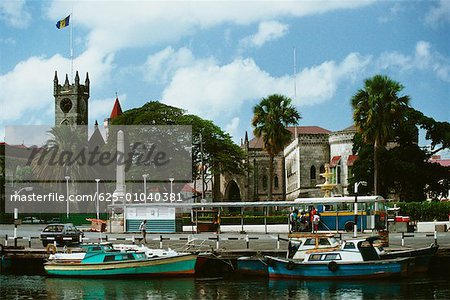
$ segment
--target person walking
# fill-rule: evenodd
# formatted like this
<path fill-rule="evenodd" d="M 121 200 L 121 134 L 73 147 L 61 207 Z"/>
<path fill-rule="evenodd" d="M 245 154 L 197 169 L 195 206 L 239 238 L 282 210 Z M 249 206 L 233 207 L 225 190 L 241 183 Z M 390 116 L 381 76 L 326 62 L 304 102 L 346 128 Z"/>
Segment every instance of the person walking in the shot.
<path fill-rule="evenodd" d="M 143 220 L 140 225 L 139 228 L 139 230 L 142 234 L 142 238 L 145 244 L 146 242 L 146 226 L 147 220 Z"/>
<path fill-rule="evenodd" d="M 291 227 L 290 232 L 291 233 L 297 231 L 297 226 L 298 210 L 296 209 L 295 208 L 291 214 L 290 213 L 289 219 Z"/>

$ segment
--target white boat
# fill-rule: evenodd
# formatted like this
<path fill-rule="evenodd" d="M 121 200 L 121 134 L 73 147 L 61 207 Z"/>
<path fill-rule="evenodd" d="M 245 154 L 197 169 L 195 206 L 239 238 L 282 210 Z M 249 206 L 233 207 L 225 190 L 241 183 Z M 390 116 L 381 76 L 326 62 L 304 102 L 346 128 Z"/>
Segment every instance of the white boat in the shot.
<path fill-rule="evenodd" d="M 187 253 L 178 252 L 169 248 L 168 250 L 162 249 L 152 249 L 142 245 L 113 244 L 107 243 L 102 244 L 103 245 L 111 245 L 113 249 L 118 251 L 125 252 L 138 252 L 145 253 L 147 258 L 155 258 L 174 257 L 187 254 Z M 86 252 L 73 252 L 66 250 L 65 252 L 59 253 L 50 254 L 48 261 L 53 261 L 70 262 L 78 262 L 84 259 Z M 95 247 L 95 245 L 85 245 L 82 247 Z"/>
<path fill-rule="evenodd" d="M 339 248 L 333 249 L 317 249 L 306 251 L 304 260 L 286 259 L 267 256 L 266 259 L 268 266 L 269 277 L 274 278 L 280 277 L 295 278 L 311 278 L 334 279 L 354 279 L 395 276 L 402 276 L 411 273 L 412 259 L 408 258 L 381 259 L 379 253 L 372 243 L 377 237 L 372 238 L 362 238 L 343 241 Z"/>

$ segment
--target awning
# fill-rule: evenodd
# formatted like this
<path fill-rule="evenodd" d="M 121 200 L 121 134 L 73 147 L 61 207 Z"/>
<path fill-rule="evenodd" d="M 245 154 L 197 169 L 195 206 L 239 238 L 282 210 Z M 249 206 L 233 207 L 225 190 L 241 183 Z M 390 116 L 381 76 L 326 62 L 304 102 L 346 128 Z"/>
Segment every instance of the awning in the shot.
<path fill-rule="evenodd" d="M 358 155 L 349 155 L 347 162 L 347 166 L 353 166 L 354 162 L 358 159 Z"/>
<path fill-rule="evenodd" d="M 339 164 L 341 157 L 342 156 L 333 156 L 331 160 L 330 165 L 331 168 L 335 167 Z"/>

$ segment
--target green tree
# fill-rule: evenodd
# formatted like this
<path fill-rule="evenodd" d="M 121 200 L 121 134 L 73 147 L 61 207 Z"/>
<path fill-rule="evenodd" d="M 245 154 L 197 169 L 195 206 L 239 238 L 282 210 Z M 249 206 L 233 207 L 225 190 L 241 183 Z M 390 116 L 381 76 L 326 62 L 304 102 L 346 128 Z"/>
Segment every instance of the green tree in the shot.
<path fill-rule="evenodd" d="M 298 120 L 301 118 L 299 113 L 293 105 L 291 104 L 292 100 L 284 95 L 274 94 L 260 100 L 262 101 L 254 107 L 253 112 L 252 126 L 254 127 L 254 135 L 259 138 L 262 138 L 264 147 L 268 154 L 270 159 L 269 168 L 269 190 L 268 197 L 270 201 L 272 199 L 273 183 L 273 164 L 274 158 L 292 139 L 290 131 L 285 128 L 290 124 L 297 124 Z"/>
<path fill-rule="evenodd" d="M 193 178 L 199 178 L 202 166 L 207 174 L 218 174 L 222 172 L 227 172 L 235 174 L 243 174 L 245 167 L 244 159 L 245 155 L 242 149 L 232 141 L 231 136 L 223 131 L 211 121 L 203 119 L 197 116 L 188 114 L 182 109 L 164 104 L 157 101 L 150 101 L 141 107 L 126 111 L 123 114 L 113 121 L 113 125 L 192 125 L 192 141 L 193 145 L 192 154 L 192 166 Z M 200 134 L 202 135 L 203 153 L 203 167 L 201 164 L 200 141 Z"/>
<path fill-rule="evenodd" d="M 379 194 L 380 167 L 379 154 L 380 149 L 386 147 L 386 144 L 394 138 L 395 129 L 401 126 L 403 120 L 404 112 L 408 107 L 410 99 L 408 95 L 398 96 L 404 87 L 399 83 L 386 76 L 380 75 L 376 75 L 373 77 L 365 80 L 364 88 L 357 91 L 357 93 L 352 97 L 351 102 L 353 109 L 353 117 L 356 129 L 360 132 L 365 143 L 373 145 L 374 151 L 374 166 L 373 170 L 374 186 L 374 193 Z"/>

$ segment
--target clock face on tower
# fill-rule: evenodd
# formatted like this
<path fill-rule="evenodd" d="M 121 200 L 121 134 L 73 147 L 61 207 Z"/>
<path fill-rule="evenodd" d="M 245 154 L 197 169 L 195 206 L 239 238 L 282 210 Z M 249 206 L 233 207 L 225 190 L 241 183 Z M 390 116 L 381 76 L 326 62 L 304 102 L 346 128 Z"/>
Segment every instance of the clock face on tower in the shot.
<path fill-rule="evenodd" d="M 72 103 L 70 99 L 66 98 L 65 98 L 61 101 L 60 106 L 61 110 L 65 113 L 67 113 L 71 110 L 72 106 Z"/>

